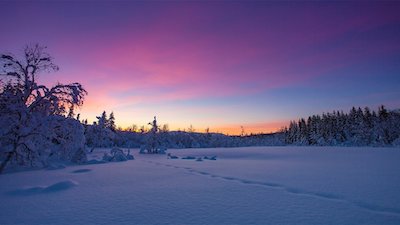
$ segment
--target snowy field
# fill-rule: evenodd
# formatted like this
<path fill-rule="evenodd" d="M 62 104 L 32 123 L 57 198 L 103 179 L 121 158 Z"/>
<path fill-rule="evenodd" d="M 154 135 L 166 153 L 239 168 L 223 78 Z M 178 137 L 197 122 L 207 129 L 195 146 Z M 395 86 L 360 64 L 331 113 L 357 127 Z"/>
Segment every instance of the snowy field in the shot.
<path fill-rule="evenodd" d="M 167 159 L 166 155 L 140 155 L 134 150 L 135 160 L 113 163 L 75 166 L 54 170 L 40 170 L 5 174 L 0 176 L 0 225 L 18 224 L 197 224 L 400 224 L 400 148 L 349 148 L 327 147 L 256 147 L 251 148 L 191 149 L 167 151 L 181 158 L 179 159 Z M 217 160 L 205 160 L 201 161 L 181 159 L 186 156 L 203 157 L 217 156 Z M 98 149 L 90 158 L 101 158 L 105 149 Z"/>

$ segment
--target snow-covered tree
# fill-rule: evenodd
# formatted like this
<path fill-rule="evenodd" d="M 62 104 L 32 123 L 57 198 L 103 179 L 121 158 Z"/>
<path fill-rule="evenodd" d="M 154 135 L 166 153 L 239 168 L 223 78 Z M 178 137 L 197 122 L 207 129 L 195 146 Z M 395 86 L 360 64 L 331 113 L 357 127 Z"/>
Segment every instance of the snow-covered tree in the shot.
<path fill-rule="evenodd" d="M 2 172 L 9 162 L 23 166 L 36 166 L 45 165 L 48 157 L 55 152 L 53 151 L 55 147 L 61 143 L 54 143 L 54 140 L 62 138 L 62 136 L 75 132 L 79 135 L 79 131 L 70 129 L 54 135 L 54 129 L 62 125 L 64 118 L 60 120 L 60 116 L 66 116 L 72 113 L 74 108 L 83 104 L 84 97 L 87 93 L 80 83 L 74 83 L 66 85 L 59 83 L 50 88 L 46 86 L 37 83 L 37 76 L 42 72 L 54 72 L 58 71 L 58 67 L 53 63 L 53 59 L 46 51 L 45 47 L 36 44 L 26 46 L 24 50 L 24 55 L 21 60 L 11 54 L 0 54 L 0 125 L 1 129 L 0 144 L 0 172 Z M 71 138 L 61 144 L 76 144 L 81 142 L 75 138 Z M 83 149 L 83 144 L 79 144 L 79 149 Z M 72 159 L 72 158 L 63 156 L 62 158 Z"/>
<path fill-rule="evenodd" d="M 107 116 L 107 115 L 106 111 L 102 111 L 104 112 L 101 115 L 101 116 L 96 117 L 98 120 L 96 124 L 102 128 L 106 128 L 107 126 L 108 121 Z"/>
<path fill-rule="evenodd" d="M 115 113 L 111 112 L 107 121 L 107 126 L 110 130 L 114 132 L 116 131 L 116 127 L 114 114 Z"/>
<path fill-rule="evenodd" d="M 2 71 L 0 73 L 3 78 L 3 82 L 18 88 L 22 95 L 22 101 L 31 113 L 36 111 L 48 114 L 49 115 L 53 114 L 64 115 L 71 109 L 82 104 L 84 97 L 87 93 L 80 83 L 73 83 L 66 85 L 58 83 L 54 87 L 49 88 L 44 85 L 39 85 L 37 82 L 37 77 L 40 72 L 55 72 L 60 69 L 53 62 L 53 58 L 46 52 L 46 48 L 37 44 L 26 46 L 23 59 L 19 60 L 11 54 L 0 54 L 0 63 Z"/>
<path fill-rule="evenodd" d="M 105 110 L 101 115 L 96 117 L 97 118 L 97 122 L 93 123 L 93 125 L 89 125 L 87 126 L 85 131 L 86 141 L 87 145 L 93 147 L 110 147 L 114 146 L 115 138 L 115 130 L 113 131 L 110 126 L 110 119 L 107 118 L 107 114 Z M 115 123 L 114 126 L 115 128 Z"/>
<path fill-rule="evenodd" d="M 147 140 L 145 146 L 142 146 L 140 153 L 157 154 L 165 154 L 166 149 L 164 145 L 161 142 L 160 127 L 157 122 L 156 116 L 154 116 L 154 120 L 151 122 L 147 124 L 151 126 L 150 130 L 147 134 Z"/>

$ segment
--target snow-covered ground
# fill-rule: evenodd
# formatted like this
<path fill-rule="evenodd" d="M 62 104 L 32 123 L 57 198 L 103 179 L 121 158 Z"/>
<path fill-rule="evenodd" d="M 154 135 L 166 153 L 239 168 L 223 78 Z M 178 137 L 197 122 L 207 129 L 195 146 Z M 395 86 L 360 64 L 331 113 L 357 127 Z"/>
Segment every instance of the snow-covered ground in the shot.
<path fill-rule="evenodd" d="M 400 224 L 400 148 L 349 148 L 327 147 L 255 147 L 250 148 L 193 149 L 173 150 L 167 151 L 181 158 L 168 160 L 166 155 L 140 155 L 133 151 L 136 160 L 123 162 L 76 166 L 55 170 L 43 170 L 4 174 L 0 176 L 0 224 L 168 224 Z M 181 159 L 186 156 L 204 157 L 217 156 L 217 160 L 195 160 Z M 101 157 L 104 150 L 96 150 L 92 158 Z"/>

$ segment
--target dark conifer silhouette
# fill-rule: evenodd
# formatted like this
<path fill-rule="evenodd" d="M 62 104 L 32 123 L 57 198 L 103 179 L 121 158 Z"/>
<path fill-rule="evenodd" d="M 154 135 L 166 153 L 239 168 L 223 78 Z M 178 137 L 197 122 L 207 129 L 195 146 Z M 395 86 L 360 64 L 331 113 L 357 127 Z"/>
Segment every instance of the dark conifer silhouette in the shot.
<path fill-rule="evenodd" d="M 285 128 L 285 141 L 287 144 L 304 145 L 335 145 L 358 146 L 384 146 L 396 144 L 400 141 L 400 111 L 388 111 L 383 105 L 379 107 L 378 112 L 372 111 L 367 107 L 363 110 L 360 108 L 353 107 L 347 115 L 342 112 L 324 113 L 322 116 L 314 115 L 308 118 L 307 122 L 302 117 L 298 122 L 292 121 L 287 129 Z"/>

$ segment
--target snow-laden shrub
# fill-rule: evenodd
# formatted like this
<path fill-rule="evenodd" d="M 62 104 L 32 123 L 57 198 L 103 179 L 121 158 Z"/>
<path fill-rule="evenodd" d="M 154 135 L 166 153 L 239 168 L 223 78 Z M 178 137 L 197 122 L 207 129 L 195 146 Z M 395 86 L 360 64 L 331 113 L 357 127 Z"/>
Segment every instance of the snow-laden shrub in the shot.
<path fill-rule="evenodd" d="M 160 129 L 157 123 L 156 117 L 155 116 L 153 122 L 149 123 L 152 127 L 150 131 L 146 134 L 146 140 L 145 145 L 141 146 L 140 153 L 143 154 L 166 154 L 166 147 L 163 145 L 162 140 L 162 134 L 160 133 Z"/>
<path fill-rule="evenodd" d="M 122 149 L 118 148 L 113 148 L 112 150 L 111 148 L 112 161 L 127 161 L 127 158 Z"/>
<path fill-rule="evenodd" d="M 68 163 L 82 163 L 87 160 L 84 145 L 85 141 L 83 127 L 77 120 L 56 115 L 47 116 L 37 113 L 26 115 L 15 124 L 6 128 L 4 126 L 2 131 L 10 134 L 2 137 L 1 148 L 6 150 L 0 154 L 3 159 L 12 152 L 9 162 L 10 166 L 19 167 L 44 167 L 56 161 L 60 161 Z M 7 124 L 6 118 L 11 120 L 12 116 L 0 117 L 0 124 Z"/>
<path fill-rule="evenodd" d="M 0 158 L 3 163 L 8 162 L 11 166 L 26 167 L 43 167 L 51 151 L 49 151 L 51 144 L 47 135 L 49 133 L 48 130 L 47 122 L 43 120 L 44 117 L 37 114 L 28 114 L 27 111 L 22 108 L 18 113 L 11 112 L 7 115 L 2 115 L 0 118 L 0 125 L 2 129 L 1 143 L 0 147 L 1 151 Z M 9 124 L 11 120 L 11 124 Z"/>
<path fill-rule="evenodd" d="M 171 154 L 172 153 L 168 153 L 167 156 L 168 159 L 179 159 L 179 157 Z"/>
<path fill-rule="evenodd" d="M 144 145 L 143 144 L 140 148 L 140 149 L 139 153 L 142 154 L 147 154 L 148 152 L 148 151 Z"/>
<path fill-rule="evenodd" d="M 68 161 L 76 163 L 82 163 L 87 161 L 87 159 L 84 146 L 85 142 L 84 130 L 80 122 L 74 119 L 61 117 L 62 116 L 48 116 L 49 129 L 48 129 L 51 140 L 52 144 L 51 149 L 51 158 L 55 158 L 62 161 Z"/>
<path fill-rule="evenodd" d="M 123 161 L 132 160 L 134 159 L 133 155 L 130 155 L 130 151 L 125 155 L 122 149 L 116 147 L 111 149 L 110 154 L 106 153 L 104 154 L 103 159 L 104 161 L 109 162 L 119 162 Z"/>
<path fill-rule="evenodd" d="M 87 126 L 85 134 L 87 145 L 93 147 L 110 147 L 114 145 L 115 133 L 108 128 L 103 127 L 99 125 L 96 124 L 94 125 Z"/>

